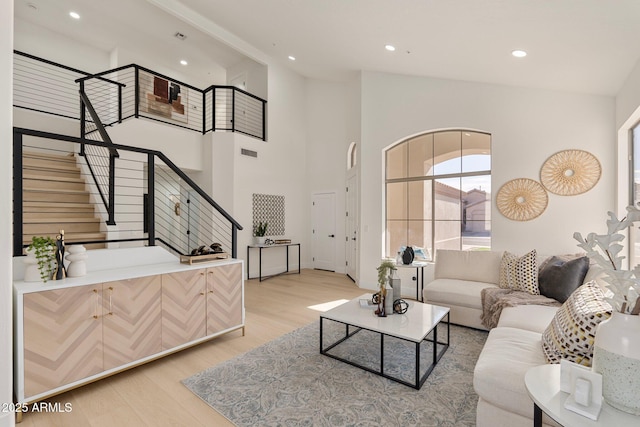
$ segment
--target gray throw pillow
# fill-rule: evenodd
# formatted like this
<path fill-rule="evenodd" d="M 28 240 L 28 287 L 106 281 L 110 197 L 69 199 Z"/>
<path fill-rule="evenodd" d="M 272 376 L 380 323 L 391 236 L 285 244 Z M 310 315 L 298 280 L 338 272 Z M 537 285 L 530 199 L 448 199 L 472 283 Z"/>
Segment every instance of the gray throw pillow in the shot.
<path fill-rule="evenodd" d="M 558 301 L 564 303 L 574 291 L 582 285 L 589 268 L 589 258 L 585 256 L 567 261 L 564 260 L 559 257 L 554 256 L 544 264 L 538 275 L 538 281 L 540 294 Z"/>

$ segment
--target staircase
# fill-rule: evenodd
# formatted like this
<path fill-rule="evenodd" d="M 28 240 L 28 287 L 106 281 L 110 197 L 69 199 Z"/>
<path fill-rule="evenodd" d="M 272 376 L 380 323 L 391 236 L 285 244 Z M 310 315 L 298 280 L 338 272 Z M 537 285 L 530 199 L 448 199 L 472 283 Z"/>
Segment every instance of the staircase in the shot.
<path fill-rule="evenodd" d="M 69 243 L 83 241 L 106 240 L 106 233 L 100 231 L 102 219 L 96 215 L 80 169 L 76 163 L 75 154 L 61 155 L 31 151 L 24 151 L 23 156 L 23 244 L 30 244 L 33 236 L 48 236 L 55 238 L 64 229 L 65 242 Z M 104 244 L 85 245 L 88 249 L 103 248 Z"/>

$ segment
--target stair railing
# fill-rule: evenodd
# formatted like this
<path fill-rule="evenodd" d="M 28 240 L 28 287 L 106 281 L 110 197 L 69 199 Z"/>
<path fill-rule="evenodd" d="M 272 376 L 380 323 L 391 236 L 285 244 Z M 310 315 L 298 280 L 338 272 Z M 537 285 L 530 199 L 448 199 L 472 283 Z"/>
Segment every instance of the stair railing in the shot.
<path fill-rule="evenodd" d="M 115 159 L 114 202 L 115 219 L 119 229 L 114 237 L 109 236 L 105 239 L 85 240 L 68 240 L 70 233 L 66 233 L 67 240 L 72 244 L 118 243 L 155 245 L 160 244 L 179 255 L 188 255 L 193 249 L 213 243 L 220 243 L 225 251 L 237 258 L 237 232 L 244 228 L 178 167 L 161 152 L 135 147 L 22 128 L 14 128 L 14 256 L 21 255 L 24 247 L 28 245 L 24 240 L 23 204 L 25 195 L 22 187 L 23 171 L 22 155 L 25 150 L 60 154 L 79 153 L 81 145 L 101 148 L 104 156 Z M 117 150 L 119 157 L 107 154 Z M 76 147 L 69 152 L 69 143 Z M 65 201 L 60 199 L 59 204 L 64 205 Z"/>
<path fill-rule="evenodd" d="M 87 133 L 87 127 L 90 123 L 94 126 L 102 142 L 106 143 L 108 147 L 90 146 L 88 147 L 82 142 L 79 154 L 85 157 L 86 164 L 91 174 L 96 185 L 101 199 L 105 207 L 107 214 L 107 225 L 116 225 L 115 218 L 115 159 L 119 157 L 118 151 L 111 147 L 113 143 L 91 103 L 84 91 L 84 84 L 81 83 L 80 95 L 81 113 L 81 138 L 84 139 L 90 134 L 95 137 L 97 133 L 91 131 Z M 108 152 L 106 164 L 101 164 L 99 159 L 104 159 L 103 152 Z M 90 113 L 91 121 L 86 120 L 86 112 Z M 122 87 L 118 84 L 118 88 Z"/>

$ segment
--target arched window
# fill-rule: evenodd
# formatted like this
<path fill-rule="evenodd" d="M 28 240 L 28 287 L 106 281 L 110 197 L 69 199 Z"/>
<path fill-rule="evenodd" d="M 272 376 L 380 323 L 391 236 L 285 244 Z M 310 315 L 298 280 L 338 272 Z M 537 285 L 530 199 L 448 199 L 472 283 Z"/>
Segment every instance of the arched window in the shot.
<path fill-rule="evenodd" d="M 416 253 L 429 260 L 433 259 L 434 249 L 457 249 L 490 248 L 491 216 L 491 135 L 482 132 L 461 130 L 426 133 L 406 139 L 386 150 L 385 184 L 386 188 L 386 256 L 395 257 L 398 251 L 409 245 L 423 250 Z"/>
<path fill-rule="evenodd" d="M 347 164 L 347 169 L 351 169 L 357 165 L 357 147 L 356 142 L 352 142 L 349 147 L 348 151 Z"/>

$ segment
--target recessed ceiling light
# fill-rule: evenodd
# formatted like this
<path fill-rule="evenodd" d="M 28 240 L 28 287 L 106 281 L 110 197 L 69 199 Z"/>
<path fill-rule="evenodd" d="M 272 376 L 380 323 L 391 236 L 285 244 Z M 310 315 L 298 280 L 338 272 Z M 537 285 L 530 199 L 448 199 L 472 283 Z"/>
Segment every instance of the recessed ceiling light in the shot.
<path fill-rule="evenodd" d="M 527 56 L 527 52 L 526 52 L 522 50 L 514 50 L 510 53 L 515 57 L 520 58 Z"/>
<path fill-rule="evenodd" d="M 290 55 L 288 57 L 289 60 L 293 61 L 297 60 L 296 59 L 294 56 Z"/>
<path fill-rule="evenodd" d="M 188 63 L 186 60 L 180 60 L 180 64 L 185 66 L 189 64 Z"/>
<path fill-rule="evenodd" d="M 75 19 L 80 19 L 80 15 L 76 12 L 75 11 L 71 11 L 69 14 L 69 16 Z"/>
<path fill-rule="evenodd" d="M 395 51 L 396 49 L 393 45 L 387 44 L 386 46 L 385 44 L 385 49 L 389 51 Z"/>

